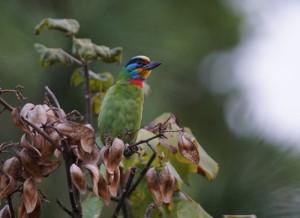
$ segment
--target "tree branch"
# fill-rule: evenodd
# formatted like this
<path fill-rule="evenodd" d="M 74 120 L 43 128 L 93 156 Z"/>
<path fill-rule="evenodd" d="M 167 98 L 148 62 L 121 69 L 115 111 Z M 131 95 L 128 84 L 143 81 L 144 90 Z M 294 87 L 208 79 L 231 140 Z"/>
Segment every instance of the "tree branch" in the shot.
<path fill-rule="evenodd" d="M 90 82 L 89 67 L 87 62 L 85 62 L 84 61 L 83 66 L 85 81 L 85 115 L 87 123 L 92 124 L 92 118 L 91 101 L 91 93 Z"/>
<path fill-rule="evenodd" d="M 57 199 L 56 198 L 56 202 L 60 207 L 62 209 L 71 217 L 73 216 L 72 212 L 67 208 Z"/>
<path fill-rule="evenodd" d="M 69 193 L 69 197 L 72 209 L 72 217 L 74 218 L 78 218 L 82 217 L 82 209 L 81 205 L 80 194 L 79 192 L 73 184 L 70 172 L 70 168 L 72 164 L 76 162 L 76 158 L 72 151 L 71 151 L 67 141 L 66 139 L 62 139 L 62 145 L 63 149 L 62 153 L 65 165 L 66 174 L 67 178 L 68 188 Z"/>
<path fill-rule="evenodd" d="M 132 184 L 133 178 L 137 170 L 134 166 L 132 169 L 131 167 L 131 171 L 126 184 L 125 189 L 123 189 L 123 192 L 116 208 L 112 217 L 113 218 L 117 218 L 118 215 L 120 210 L 121 210 L 123 204 L 126 199 L 127 196 L 129 191 Z"/>
<path fill-rule="evenodd" d="M 13 207 L 12 199 L 12 195 L 8 195 L 7 197 L 7 201 L 8 203 L 11 216 L 11 217 L 15 217 L 15 213 Z"/>

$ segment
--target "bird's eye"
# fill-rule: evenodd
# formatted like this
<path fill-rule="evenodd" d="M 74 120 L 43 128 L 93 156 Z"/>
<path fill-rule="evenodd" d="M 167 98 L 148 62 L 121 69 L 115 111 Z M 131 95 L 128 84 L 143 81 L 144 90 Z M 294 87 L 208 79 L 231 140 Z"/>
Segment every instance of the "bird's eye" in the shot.
<path fill-rule="evenodd" d="M 136 63 L 140 66 L 144 66 L 143 65 L 144 62 L 141 60 L 140 60 Z"/>

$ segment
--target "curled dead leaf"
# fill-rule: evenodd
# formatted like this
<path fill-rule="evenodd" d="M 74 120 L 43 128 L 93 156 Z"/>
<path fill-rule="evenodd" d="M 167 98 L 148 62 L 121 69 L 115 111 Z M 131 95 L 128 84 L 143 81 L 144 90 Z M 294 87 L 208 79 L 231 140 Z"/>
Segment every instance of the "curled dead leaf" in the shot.
<path fill-rule="evenodd" d="M 146 179 L 151 192 L 156 204 L 159 206 L 162 204 L 163 200 L 159 185 L 159 180 L 156 171 L 157 170 L 153 167 L 149 169 L 146 174 Z"/>
<path fill-rule="evenodd" d="M 18 218 L 27 218 L 27 214 L 24 202 L 23 203 L 23 199 L 19 204 L 18 209 Z"/>
<path fill-rule="evenodd" d="M 7 203 L 0 211 L 0 217 L 3 218 L 11 218 L 11 214 L 10 211 L 9 206 Z"/>
<path fill-rule="evenodd" d="M 159 182 L 159 186 L 162 197 L 162 201 L 165 203 L 170 203 L 172 198 L 173 190 L 174 192 L 175 179 L 171 171 L 167 165 L 163 168 L 163 169 L 159 174 L 158 178 Z"/>
<path fill-rule="evenodd" d="M 105 179 L 104 178 L 100 172 L 99 176 L 98 187 L 98 195 L 102 197 L 104 200 L 106 204 L 107 205 L 108 205 L 110 201 L 110 197 L 107 183 Z"/>
<path fill-rule="evenodd" d="M 111 196 L 116 197 L 117 195 L 117 193 L 120 181 L 120 171 L 119 166 L 115 171 L 113 176 L 113 180 L 110 182 L 108 186 Z"/>
<path fill-rule="evenodd" d="M 33 212 L 36 207 L 38 200 L 38 193 L 33 179 L 31 178 L 27 178 L 24 183 L 23 186 L 23 191 L 22 200 L 23 202 L 27 213 L 29 213 Z"/>
<path fill-rule="evenodd" d="M 31 103 L 26 103 L 28 104 L 25 104 L 21 110 L 20 115 L 24 117 L 28 117 L 27 116 L 29 112 L 29 111 L 34 110 L 32 109 L 36 106 L 35 105 Z"/>
<path fill-rule="evenodd" d="M 28 133 L 26 133 L 22 135 L 20 145 L 24 148 L 29 152 L 34 155 L 42 156 L 40 152 L 34 145 L 34 140 L 32 135 Z M 43 141 L 39 141 L 36 143 L 43 143 Z M 28 139 L 29 137 L 31 142 L 28 141 Z M 39 140 L 38 138 L 37 140 Z M 42 138 L 41 140 L 43 140 Z"/>
<path fill-rule="evenodd" d="M 196 144 L 193 143 L 192 140 L 191 140 L 184 135 L 186 134 L 182 134 L 181 133 L 180 138 L 178 145 L 179 150 L 182 155 L 188 160 L 195 164 L 198 164 L 200 160 L 200 157 L 198 149 Z"/>
<path fill-rule="evenodd" d="M 93 148 L 91 152 L 89 153 L 84 151 L 81 147 L 82 146 L 76 146 L 73 150 L 74 154 L 81 160 L 82 160 L 83 164 L 88 164 L 95 165 L 99 163 L 100 161 L 100 150 L 97 146 L 93 146 Z"/>
<path fill-rule="evenodd" d="M 87 185 L 82 171 L 76 164 L 72 164 L 70 168 L 70 172 L 72 180 L 72 181 L 75 186 L 79 191 L 81 194 L 85 194 Z"/>
<path fill-rule="evenodd" d="M 5 173 L 2 173 L 0 179 L 1 180 L 0 183 L 0 202 L 14 191 L 16 182 L 15 183 L 15 179 L 11 176 Z"/>
<path fill-rule="evenodd" d="M 9 175 L 13 178 L 16 179 L 20 177 L 21 172 L 22 168 L 21 163 L 19 159 L 15 157 L 12 157 L 8 159 L 3 163 L 3 168 L 2 166 L 3 171 Z"/>

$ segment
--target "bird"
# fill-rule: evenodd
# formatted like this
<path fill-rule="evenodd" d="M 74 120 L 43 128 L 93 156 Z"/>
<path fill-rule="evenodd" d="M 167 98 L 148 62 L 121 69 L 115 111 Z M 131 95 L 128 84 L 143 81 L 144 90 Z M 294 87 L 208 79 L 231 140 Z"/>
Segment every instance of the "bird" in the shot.
<path fill-rule="evenodd" d="M 147 57 L 143 55 L 139 55 L 130 59 L 121 70 L 117 81 L 107 92 L 101 104 L 99 117 L 98 118 L 98 124 L 100 135 L 100 140 L 104 146 L 105 145 L 105 141 L 108 136 L 121 138 L 125 143 L 130 144 L 135 142 L 137 135 L 137 133 L 141 125 L 144 99 L 143 85 L 153 69 L 161 65 L 162 62 L 152 61 Z"/>

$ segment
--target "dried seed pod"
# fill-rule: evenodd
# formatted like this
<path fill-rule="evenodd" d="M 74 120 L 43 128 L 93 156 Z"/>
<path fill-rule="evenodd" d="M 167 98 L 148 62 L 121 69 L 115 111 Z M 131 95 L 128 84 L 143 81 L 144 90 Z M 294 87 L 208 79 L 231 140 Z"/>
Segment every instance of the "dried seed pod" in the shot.
<path fill-rule="evenodd" d="M 70 168 L 70 172 L 72 180 L 72 181 L 75 186 L 79 191 L 81 194 L 85 194 L 86 190 L 86 183 L 82 170 L 76 164 L 72 164 Z"/>
<path fill-rule="evenodd" d="M 116 197 L 117 195 L 118 188 L 120 181 L 120 170 L 118 166 L 114 173 L 113 178 L 113 179 L 109 184 L 108 186 L 111 196 Z"/>
<path fill-rule="evenodd" d="M 165 166 L 164 168 L 159 174 L 158 178 L 159 182 L 159 186 L 162 197 L 162 201 L 165 203 L 170 203 L 174 189 L 175 181 L 175 179 L 171 171 L 168 166 Z"/>
<path fill-rule="evenodd" d="M 200 157 L 198 149 L 195 143 L 191 142 L 193 141 L 191 140 L 184 135 L 186 134 L 182 134 L 181 133 L 180 138 L 178 145 L 179 150 L 182 155 L 188 160 L 195 164 L 198 164 L 200 160 Z"/>
<path fill-rule="evenodd" d="M 91 176 L 93 184 L 93 191 L 97 196 L 98 194 L 98 182 L 100 178 L 100 172 L 98 167 L 94 165 L 88 164 L 83 167 L 86 168 L 89 172 Z"/>
<path fill-rule="evenodd" d="M 34 110 L 32 109 L 36 106 L 35 105 L 31 103 L 26 103 L 28 104 L 25 104 L 21 110 L 20 115 L 24 117 L 28 117 L 27 116 L 29 112 L 29 111 Z"/>
<path fill-rule="evenodd" d="M 123 154 L 125 146 L 123 141 L 121 139 L 117 138 L 115 138 L 113 142 L 111 147 L 109 149 L 106 165 L 107 170 L 109 174 L 114 174 L 115 171 L 118 167 L 122 159 Z"/>
<path fill-rule="evenodd" d="M 46 124 L 47 120 L 47 114 L 46 110 L 41 106 L 43 105 L 36 105 L 32 110 L 28 111 L 27 115 L 26 116 L 34 125 L 38 127 L 42 127 L 43 124 Z"/>
<path fill-rule="evenodd" d="M 104 178 L 100 172 L 99 176 L 98 187 L 98 195 L 102 197 L 104 200 L 106 204 L 107 205 L 108 205 L 110 201 L 110 197 L 107 183 L 105 179 Z"/>
<path fill-rule="evenodd" d="M 45 162 L 41 164 L 40 163 L 41 171 L 43 176 L 46 177 L 48 176 L 58 168 L 60 167 L 61 163 L 61 161 L 57 160 L 47 160 L 47 162 Z"/>
<path fill-rule="evenodd" d="M 27 213 L 29 213 L 33 212 L 36 207 L 38 200 L 38 193 L 36 187 L 32 178 L 27 178 L 24 183 L 23 186 L 23 191 L 22 200 L 23 202 Z"/>
<path fill-rule="evenodd" d="M 27 150 L 27 151 L 36 156 L 36 155 L 41 156 L 42 156 L 39 150 L 35 147 L 33 141 L 34 143 L 33 136 L 30 134 L 26 133 L 22 135 L 20 145 L 21 143 L 21 146 Z M 29 138 L 30 138 L 32 143 L 31 143 L 26 139 Z"/>
<path fill-rule="evenodd" d="M 94 131 L 94 130 L 89 127 L 86 126 L 81 124 L 69 121 L 66 122 L 62 123 L 61 123 L 57 125 L 56 126 L 57 131 L 63 135 L 69 138 L 73 141 L 80 141 L 80 145 L 83 150 L 88 153 L 89 153 L 93 150 L 95 142 Z"/>
<path fill-rule="evenodd" d="M 2 166 L 3 171 L 15 179 L 19 178 L 21 173 L 22 168 L 21 163 L 19 159 L 15 157 L 12 157 L 8 159 L 3 163 L 3 168 Z"/>
<path fill-rule="evenodd" d="M 27 173 L 35 179 L 35 181 L 40 182 L 41 182 L 43 175 L 42 177 L 42 172 L 41 167 L 37 164 L 38 162 L 37 158 L 33 157 L 26 149 L 22 149 L 21 152 L 17 152 L 17 155 L 20 159 L 24 168 L 26 173 Z"/>
<path fill-rule="evenodd" d="M 10 212 L 9 205 L 8 204 L 4 206 L 0 211 L 0 217 L 3 218 L 11 218 L 11 213 Z"/>
<path fill-rule="evenodd" d="M 159 185 L 159 180 L 156 171 L 157 170 L 153 167 L 149 169 L 146 174 L 146 179 L 151 192 L 156 204 L 159 206 L 162 204 L 163 200 Z"/>

